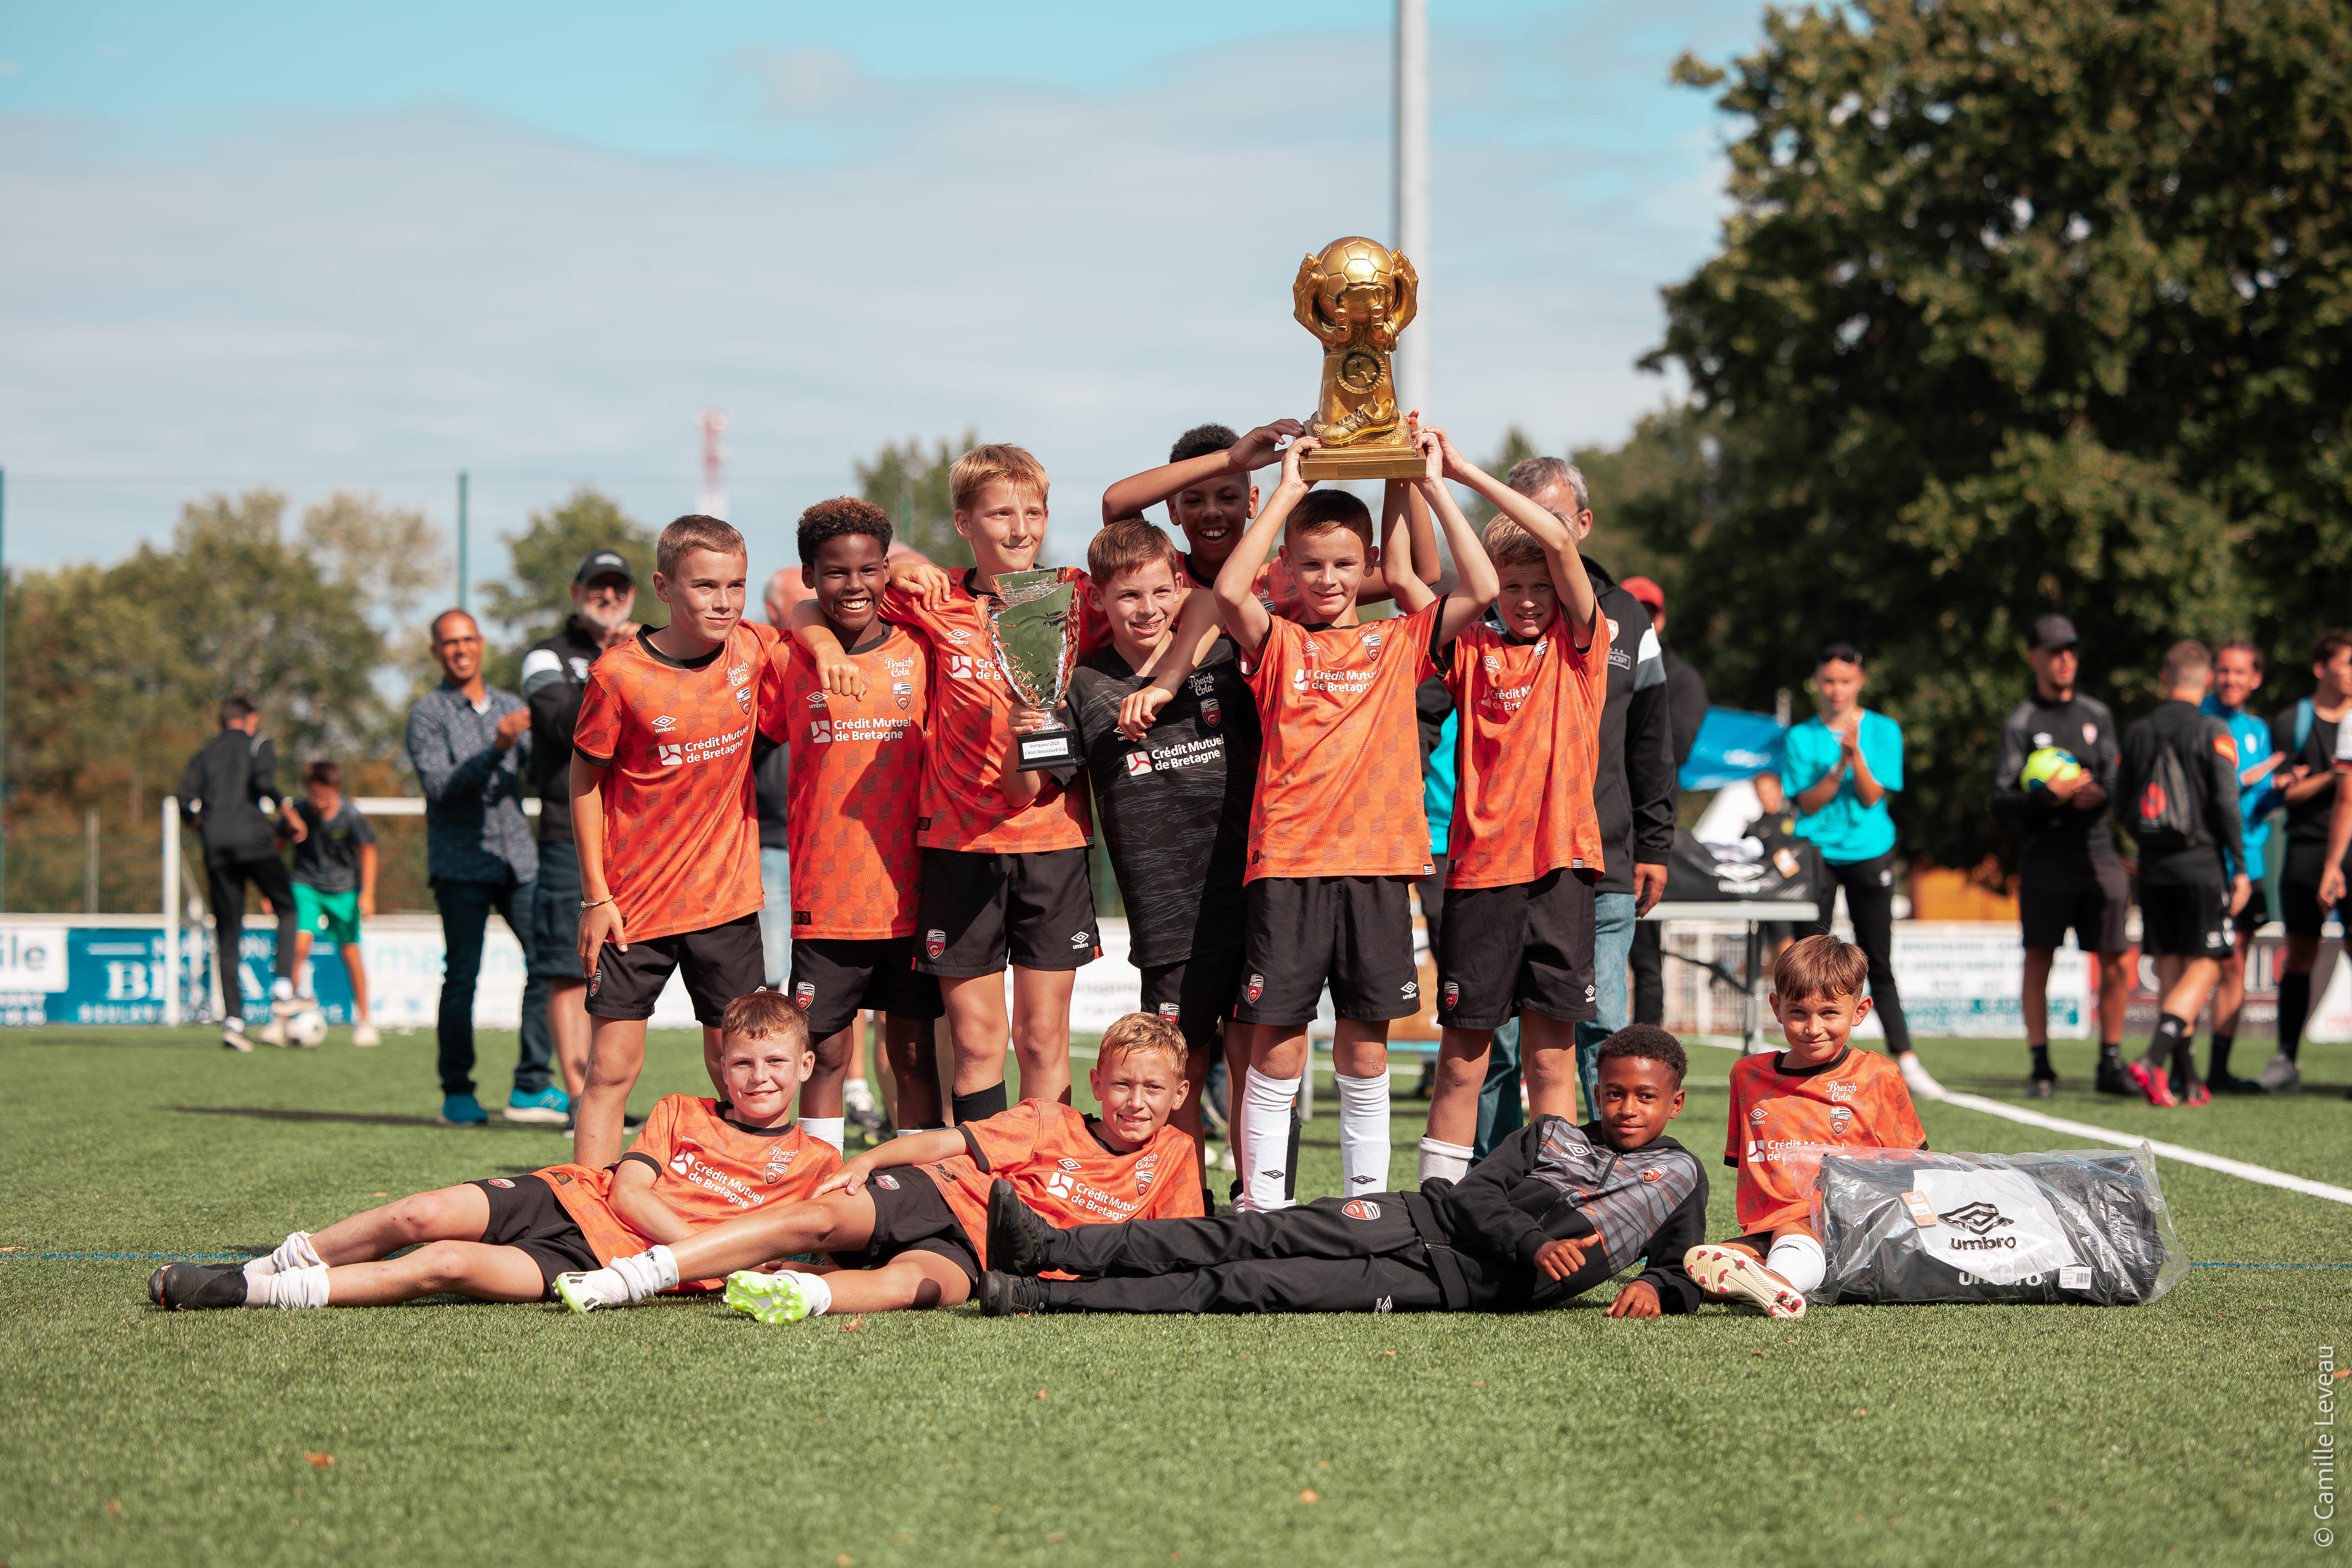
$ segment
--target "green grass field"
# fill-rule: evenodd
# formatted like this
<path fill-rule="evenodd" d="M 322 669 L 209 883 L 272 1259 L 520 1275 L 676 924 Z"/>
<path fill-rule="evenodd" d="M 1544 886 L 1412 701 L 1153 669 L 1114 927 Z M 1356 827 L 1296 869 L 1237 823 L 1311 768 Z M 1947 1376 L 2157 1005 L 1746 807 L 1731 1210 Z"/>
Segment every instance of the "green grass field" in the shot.
<path fill-rule="evenodd" d="M 380 1051 L 223 1053 L 207 1032 L 47 1029 L 0 1035 L 7 1125 L 0 1237 L 0 1568 L 91 1563 L 739 1563 L 859 1568 L 957 1562 L 1067 1563 L 2112 1563 L 2326 1561 L 2314 1541 L 2313 1370 L 2323 1345 L 2352 1350 L 2352 1208 L 2166 1161 L 2162 1172 L 2185 1245 L 2204 1267 L 2153 1308 L 1835 1308 L 1789 1324 L 1712 1309 L 1692 1318 L 1615 1323 L 1591 1301 L 1535 1316 L 982 1320 L 973 1309 L 765 1329 L 706 1300 L 575 1319 L 555 1308 L 433 1302 L 368 1311 L 161 1313 L 143 1299 L 150 1255 L 247 1254 L 401 1193 L 558 1162 L 569 1145 L 546 1129 L 436 1127 L 430 1036 L 393 1037 Z M 2167 1114 L 2088 1094 L 2089 1047 L 2061 1044 L 2059 1115 L 2342 1184 L 2352 1173 L 2352 1107 L 2335 1089 Z M 1729 1052 L 1696 1047 L 1690 1105 L 1676 1131 L 1714 1166 L 1717 1232 L 1731 1231 L 1731 1186 L 1719 1152 Z M 1929 1041 L 1924 1054 L 1949 1086 L 2021 1102 L 2021 1047 Z M 1927 1105 L 1921 1114 L 1937 1148 L 2010 1151 L 2069 1142 L 1974 1111 Z M 703 1086 L 688 1038 L 657 1036 L 639 1100 Z M 1337 1188 L 1336 1121 L 1309 1125 L 1301 1197 Z M 2313 1047 L 2305 1063 L 2314 1085 L 2352 1080 L 2352 1047 Z M 1407 1180 L 1422 1108 L 1400 1096 L 1394 1174 Z M 511 1037 L 489 1037 L 485 1059 L 510 1060 Z"/>

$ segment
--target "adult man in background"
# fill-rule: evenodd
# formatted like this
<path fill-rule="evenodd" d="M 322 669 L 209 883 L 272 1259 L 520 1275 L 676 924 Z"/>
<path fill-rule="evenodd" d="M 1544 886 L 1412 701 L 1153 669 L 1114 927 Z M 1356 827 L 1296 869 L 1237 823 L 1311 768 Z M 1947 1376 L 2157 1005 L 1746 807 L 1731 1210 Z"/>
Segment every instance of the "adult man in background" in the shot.
<path fill-rule="evenodd" d="M 604 650 L 635 634 L 634 575 L 626 561 L 615 551 L 599 550 L 584 558 L 569 590 L 573 611 L 558 631 L 527 649 L 520 668 L 521 695 L 530 717 L 530 773 L 541 802 L 536 847 L 538 871 L 524 944 L 529 973 L 522 1003 L 524 1017 L 542 1015 L 563 1087 L 549 1082 L 535 1094 L 526 1094 L 520 1081 L 504 1113 L 509 1121 L 563 1122 L 584 1084 L 591 1026 L 585 1009 L 586 980 L 576 948 L 582 879 L 572 828 L 569 776 L 572 740 L 589 669 Z"/>
<path fill-rule="evenodd" d="M 2213 684 L 2200 710 L 2221 721 L 2231 732 L 2237 752 L 2240 813 L 2245 850 L 2243 870 L 2250 882 L 2250 898 L 2231 921 L 2232 942 L 2221 963 L 2212 1002 L 2212 1045 L 2206 1082 L 2213 1093 L 2260 1093 L 2260 1083 L 2231 1074 L 2227 1067 L 2243 1006 L 2246 963 L 2256 932 L 2272 918 L 2266 895 L 2264 851 L 2270 830 L 2269 815 L 2282 800 L 2274 776 L 2288 758 L 2274 747 L 2269 724 L 2251 711 L 2251 698 L 2263 683 L 2263 659 L 2259 647 L 2242 638 L 2221 642 L 2215 649 Z M 2172 1087 L 2177 1098 L 2187 1093 L 2184 1075 L 2176 1069 Z"/>
<path fill-rule="evenodd" d="M 2116 816 L 2137 843 L 2143 951 L 2157 961 L 2161 1012 L 2146 1055 L 2125 1067 L 2152 1105 L 2205 1104 L 2210 1098 L 2194 1068 L 2190 1032 L 2218 978 L 2220 959 L 2228 950 L 2227 924 L 2251 896 L 2240 816 L 2235 742 L 2226 725 L 2197 710 L 2210 685 L 2211 658 L 2202 644 L 2184 639 L 2167 651 L 2158 676 L 2164 700 L 2124 735 L 2116 772 Z M 2176 1068 L 2189 1087 L 2185 1100 L 2174 1095 L 2169 1084 Z"/>
<path fill-rule="evenodd" d="M 432 622 L 431 652 L 445 672 L 444 681 L 417 702 L 409 717 L 405 745 L 426 801 L 429 873 L 443 926 L 446 954 L 437 1019 L 438 1067 L 444 1096 L 439 1120 L 446 1126 L 475 1126 L 488 1121 L 474 1092 L 473 1006 L 489 910 L 496 909 L 520 943 L 529 946 L 538 856 L 521 805 L 522 766 L 530 757 L 531 713 L 518 695 L 487 688 L 481 675 L 483 642 L 475 621 L 464 611 L 451 609 Z M 513 1093 L 527 1101 L 542 1096 L 551 1079 L 544 1011 L 524 1016 Z"/>
<path fill-rule="evenodd" d="M 2132 975 L 2126 958 L 2130 885 L 2104 813 L 2115 785 L 2119 736 L 2112 712 L 2103 701 L 2077 693 L 2078 636 L 2069 616 L 2049 613 L 2033 622 L 2025 656 L 2034 673 L 2034 692 L 2004 721 L 1997 752 L 1991 802 L 1994 816 L 2016 826 L 2024 964 L 2021 1004 L 2031 1058 L 2029 1098 L 2051 1099 L 2057 1080 L 2049 1058 L 2047 986 L 2055 954 L 2071 926 L 2081 950 L 2096 953 L 2099 966 L 2097 1091 L 2117 1095 L 2134 1092 L 2120 1058 Z M 2021 776 L 2029 757 L 2046 747 L 2067 752 L 2081 771 L 2030 784 Z"/>
<path fill-rule="evenodd" d="M 2326 918 L 2343 902 L 2340 889 L 2328 898 L 2329 872 L 2340 882 L 2347 856 L 2327 850 L 2331 816 L 2339 795 L 2336 759 L 2346 742 L 2342 722 L 2352 714 L 2352 632 L 2333 629 L 2320 637 L 2313 651 L 2314 695 L 2277 713 L 2272 720 L 2273 747 L 2288 755 L 2278 774 L 2286 809 L 2286 846 L 2280 891 L 2281 917 L 2285 931 L 2278 984 L 2277 1050 L 2254 1080 L 2269 1092 L 2292 1092 L 2300 1087 L 2299 1048 L 2318 974 L 2315 973 Z"/>
<path fill-rule="evenodd" d="M 1645 608 L 1590 556 L 1581 558 L 1611 633 L 1607 692 L 1599 733 L 1593 804 L 1604 847 L 1604 872 L 1596 885 L 1594 955 L 1597 1017 L 1576 1026 L 1580 1115 L 1595 1115 L 1599 1045 L 1629 1022 L 1628 959 L 1637 920 L 1663 895 L 1675 825 L 1675 787 L 1663 652 Z M 1498 1141 L 1522 1125 L 1517 1025 L 1515 1019 L 1495 1033 L 1481 1100 L 1475 1158 L 1484 1159 Z M 1589 536 L 1594 522 L 1586 480 L 1579 469 L 1559 458 L 1540 456 L 1514 464 L 1505 481 L 1567 524 L 1580 542 Z"/>
<path fill-rule="evenodd" d="M 1626 578 L 1621 586 L 1648 610 L 1658 641 L 1665 676 L 1665 702 L 1669 719 L 1671 758 L 1677 773 L 1690 755 L 1708 706 L 1708 695 L 1701 674 L 1678 657 L 1666 636 L 1667 619 L 1662 587 L 1645 575 Z M 1657 921 L 1638 922 L 1630 955 L 1632 976 L 1632 1021 L 1662 1026 L 1664 1016 L 1662 930 Z"/>
<path fill-rule="evenodd" d="M 250 880 L 268 902 L 278 921 L 272 1002 L 291 1004 L 298 928 L 289 870 L 278 858 L 271 817 L 282 805 L 274 784 L 276 763 L 273 742 L 259 735 L 259 715 L 250 700 L 239 693 L 224 700 L 218 709 L 219 733 L 185 766 L 177 796 L 182 825 L 198 830 L 205 852 L 210 907 L 215 920 L 224 1047 L 244 1053 L 253 1049 L 245 1027 L 240 951 L 247 881 Z M 288 1039 L 274 1005 L 272 1020 L 258 1033 L 265 1042 L 283 1047 Z M 287 832 L 299 844 L 306 832 L 299 817 L 289 816 Z"/>

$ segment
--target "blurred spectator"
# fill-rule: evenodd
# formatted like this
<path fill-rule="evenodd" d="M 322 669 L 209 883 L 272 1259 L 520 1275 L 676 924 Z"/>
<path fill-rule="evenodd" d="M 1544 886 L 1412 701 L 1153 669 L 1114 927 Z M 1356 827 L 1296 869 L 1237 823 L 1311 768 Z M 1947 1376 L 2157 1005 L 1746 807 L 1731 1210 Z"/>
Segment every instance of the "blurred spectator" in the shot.
<path fill-rule="evenodd" d="M 1672 759 L 1676 771 L 1688 760 L 1708 707 L 1708 697 L 1702 675 L 1678 657 L 1666 635 L 1667 618 L 1662 588 L 1652 579 L 1639 575 L 1625 579 L 1621 586 L 1649 611 L 1664 665 Z M 1633 993 L 1632 1016 L 1634 1023 L 1663 1025 L 1664 1016 L 1662 932 L 1657 921 L 1642 921 L 1637 925 L 1630 958 Z"/>
<path fill-rule="evenodd" d="M 445 670 L 445 681 L 415 704 L 407 722 L 406 747 L 426 800 L 428 868 L 444 930 L 446 955 L 437 1020 L 438 1069 L 445 1096 L 439 1120 L 450 1126 L 482 1125 L 488 1120 L 475 1096 L 473 1010 L 488 913 L 495 907 L 520 943 L 528 944 L 538 865 L 537 851 L 521 806 L 521 768 L 531 753 L 531 714 L 517 694 L 487 689 L 481 675 L 483 642 L 475 621 L 464 611 L 451 610 L 435 618 L 431 651 Z M 549 1054 L 543 1011 L 536 1022 L 526 1014 L 514 1088 L 521 1095 L 529 1080 L 543 1090 L 548 1081 Z"/>
<path fill-rule="evenodd" d="M 2352 631 L 2332 629 L 2319 637 L 2312 655 L 2314 695 L 2279 711 L 2272 720 L 2273 749 L 2288 754 L 2279 773 L 2286 811 L 2286 838 L 2280 890 L 2280 914 L 2285 933 L 2278 982 L 2277 1050 L 2255 1079 L 2261 1088 L 2271 1092 L 2294 1091 L 2300 1086 L 2299 1049 L 2315 989 L 2323 987 L 2327 974 L 2315 969 L 2327 914 L 2352 915 L 2324 897 L 2329 871 L 2342 869 L 2344 859 L 2330 863 L 2326 847 L 2339 783 L 2335 770 L 2345 721 L 2352 720 Z"/>
<path fill-rule="evenodd" d="M 182 824 L 198 830 L 205 852 L 210 907 L 215 920 L 224 1047 L 246 1053 L 253 1048 L 244 1026 L 240 950 L 246 884 L 249 879 L 267 901 L 278 922 L 272 1003 L 291 1003 L 297 950 L 295 905 L 289 871 L 278 857 L 271 817 L 282 805 L 274 783 L 276 762 L 273 742 L 259 735 L 259 714 L 241 693 L 225 700 L 218 709 L 219 733 L 184 768 L 177 796 Z M 275 1016 L 260 1034 L 268 1044 L 286 1044 L 282 1022 Z M 288 824 L 288 834 L 299 844 L 306 830 L 298 817 Z"/>
<path fill-rule="evenodd" d="M 2236 747 L 2242 830 L 2251 896 L 2231 921 L 2231 948 L 2221 961 L 2221 973 L 2212 999 L 2211 1054 L 2206 1080 L 2214 1093 L 2260 1093 L 2259 1083 L 2230 1073 L 2229 1061 L 2243 1007 L 2245 967 L 2254 935 L 2272 918 L 2267 899 L 2265 852 L 2271 826 L 2268 816 L 2282 804 L 2283 793 L 2275 778 L 2289 758 L 2274 745 L 2269 723 L 2252 712 L 2252 698 L 2263 683 L 2264 661 L 2260 648 L 2249 640 L 2234 639 L 2220 643 L 2214 653 L 2213 686 L 2200 709 L 2227 725 Z"/>

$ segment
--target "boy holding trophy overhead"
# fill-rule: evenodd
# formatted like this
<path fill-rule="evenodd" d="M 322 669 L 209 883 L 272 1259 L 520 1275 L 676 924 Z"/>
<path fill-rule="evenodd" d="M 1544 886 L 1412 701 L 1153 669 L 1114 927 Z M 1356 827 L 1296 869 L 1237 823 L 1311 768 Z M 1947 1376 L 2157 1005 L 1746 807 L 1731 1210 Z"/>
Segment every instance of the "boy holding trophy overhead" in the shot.
<path fill-rule="evenodd" d="M 977 565 L 954 577 L 921 564 L 894 571 L 881 600 L 884 618 L 921 634 L 930 646 L 930 729 L 915 830 L 922 861 L 913 967 L 940 979 L 955 1058 L 951 1108 L 956 1123 L 982 1120 L 1006 1109 L 1003 1062 L 1009 1038 L 1020 1065 L 1024 1099 L 1060 1100 L 1068 1090 L 1068 1016 L 1076 969 L 1100 955 L 1088 872 L 1089 808 L 1074 747 L 1043 735 L 1025 738 L 1018 765 L 1037 765 L 1045 776 L 1025 803 L 1015 804 L 1003 787 L 1010 714 L 1019 700 L 1048 712 L 1059 703 L 1069 667 L 1102 642 L 1100 617 L 1087 616 L 1083 571 L 1032 572 L 1046 531 L 1048 477 L 1034 456 L 1020 447 L 989 444 L 963 454 L 950 470 L 954 528 L 971 543 Z M 793 610 L 791 628 L 818 663 L 826 692 L 858 693 L 865 681 L 811 603 Z M 1008 1020 L 1001 977 L 1009 961 L 1013 972 L 1013 1009 Z M 1021 631 L 1008 647 L 999 624 L 1009 616 Z M 1027 656 L 1025 674 L 1007 658 L 1016 646 Z"/>
<path fill-rule="evenodd" d="M 1239 647 L 1264 730 L 1263 763 L 1248 834 L 1242 994 L 1234 1016 L 1252 1028 L 1245 1090 L 1233 1120 L 1247 1209 L 1288 1207 L 1283 1164 L 1291 1107 L 1308 1063 L 1307 1026 L 1328 979 L 1339 1016 L 1333 1054 L 1340 1095 L 1343 1178 L 1348 1194 L 1387 1190 L 1389 1157 L 1388 1021 L 1420 1011 L 1408 901 L 1409 883 L 1430 871 L 1414 704 L 1415 688 L 1436 670 L 1435 652 L 1474 622 L 1498 591 L 1494 568 L 1442 481 L 1440 440 L 1435 431 L 1413 431 L 1424 469 L 1410 481 L 1391 481 L 1386 510 L 1391 551 L 1402 538 L 1408 483 L 1438 513 L 1461 571 L 1461 593 L 1440 599 L 1405 570 L 1390 574 L 1403 616 L 1364 625 L 1355 608 L 1366 571 L 1380 561 L 1364 503 L 1342 490 L 1310 491 L 1300 461 L 1324 443 L 1310 436 L 1291 442 L 1275 495 L 1220 572 L 1214 591 L 1222 623 Z M 1256 566 L 1279 533 L 1284 568 L 1299 586 L 1307 618 L 1296 622 L 1270 615 L 1255 594 Z"/>

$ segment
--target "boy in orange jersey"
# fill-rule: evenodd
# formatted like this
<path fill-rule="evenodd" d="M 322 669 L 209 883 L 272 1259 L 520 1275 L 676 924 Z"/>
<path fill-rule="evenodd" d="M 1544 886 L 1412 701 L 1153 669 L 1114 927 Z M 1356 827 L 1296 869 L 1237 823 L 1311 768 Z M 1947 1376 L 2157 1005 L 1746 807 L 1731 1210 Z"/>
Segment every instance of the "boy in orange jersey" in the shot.
<path fill-rule="evenodd" d="M 843 497 L 807 509 L 798 526 L 799 551 L 821 622 L 865 678 L 860 696 L 827 691 L 812 656 L 794 640 L 782 644 L 781 707 L 790 749 L 786 816 L 791 864 L 791 994 L 809 1014 L 820 1067 L 803 1097 L 803 1125 L 840 1146 L 844 1129 L 841 1089 L 861 1008 L 883 1014 L 883 1047 L 898 1085 L 898 1122 L 906 1131 L 940 1126 L 932 1024 L 943 1014 L 938 980 L 913 968 L 919 862 L 915 828 L 923 775 L 931 658 L 925 639 L 878 616 L 892 531 L 887 514 L 864 500 Z"/>
<path fill-rule="evenodd" d="M 1068 1092 L 1068 1014 L 1076 969 L 1099 955 L 1087 856 L 1091 823 L 1087 792 L 1073 766 L 1055 770 L 1027 805 L 1013 805 L 1002 789 L 1004 732 L 1013 697 L 994 658 L 992 620 L 998 575 L 1032 570 L 1046 531 L 1048 479 L 1043 466 L 1023 447 L 992 444 L 959 457 L 950 473 L 954 527 L 970 542 L 977 565 L 952 578 L 925 565 L 894 572 L 881 601 L 884 618 L 922 633 L 931 649 L 930 724 L 917 837 L 922 858 L 915 967 L 940 979 L 954 1052 L 953 1113 L 956 1122 L 985 1119 L 1006 1106 L 1003 1063 L 1009 1039 L 1019 1063 L 1024 1098 L 1060 1099 Z M 814 657 L 827 691 L 853 693 L 864 684 L 810 603 L 793 608 L 791 629 Z M 1103 646 L 1104 625 L 1083 571 L 1064 567 L 1082 625 L 1078 658 Z M 1002 974 L 1013 969 L 1013 1012 L 1008 1021 Z"/>
<path fill-rule="evenodd" d="M 590 1066 L 574 1121 L 576 1158 L 598 1169 L 620 1157 L 626 1100 L 641 1068 L 646 1022 L 670 973 L 679 969 L 704 1031 L 706 1068 L 718 1084 L 719 1021 L 730 999 L 760 988 L 766 973 L 757 919 L 761 905 L 751 754 L 755 724 L 780 739 L 779 672 L 769 656 L 775 631 L 743 620 L 747 559 L 742 535 L 720 520 L 697 515 L 677 519 L 660 535 L 653 589 L 670 612 L 668 625 L 611 647 L 591 668 L 574 732 L 570 786 L 583 890 L 577 939 L 593 1023 Z"/>
<path fill-rule="evenodd" d="M 1171 446 L 1169 463 L 1115 483 L 1105 494 L 1102 505 L 1105 526 L 1142 516 L 1149 507 L 1162 501 L 1189 547 L 1178 556 L 1182 584 L 1210 589 L 1260 504 L 1254 471 L 1280 461 L 1279 442 L 1305 434 L 1302 423 L 1286 417 L 1237 435 L 1228 426 L 1209 423 L 1188 431 Z M 1272 612 L 1299 619 L 1300 605 L 1296 584 L 1277 562 L 1259 566 L 1255 584 L 1261 602 Z M 1408 515 L 1412 565 L 1424 582 L 1434 582 L 1441 568 L 1426 507 L 1415 505 Z M 1391 598 L 1382 564 L 1369 568 L 1357 599 L 1360 605 Z"/>
<path fill-rule="evenodd" d="M 576 1313 L 635 1303 L 685 1278 L 728 1271 L 728 1302 L 763 1321 L 793 1321 L 829 1311 L 861 1312 L 951 1306 L 969 1299 L 987 1267 L 985 1242 L 991 1183 L 1009 1179 L 1026 1205 L 1059 1226 L 1202 1214 L 1192 1142 L 1168 1121 L 1185 1095 L 1183 1037 L 1171 1020 L 1130 1013 L 1107 1029 L 1089 1080 L 1103 1111 L 1097 1119 L 1057 1101 L 1030 1099 L 987 1120 L 898 1139 L 866 1151 L 829 1180 L 813 1201 L 752 1215 L 558 1282 L 559 1292 Z M 824 1273 L 755 1268 L 769 1258 L 829 1251 L 840 1268 Z"/>
<path fill-rule="evenodd" d="M 1224 627 L 1238 645 L 1262 720 L 1264 757 L 1248 833 L 1242 994 L 1234 1016 L 1253 1027 L 1245 1089 L 1233 1120 L 1247 1208 L 1288 1207 L 1285 1151 L 1291 1107 L 1307 1064 L 1307 1029 L 1328 978 L 1339 1019 L 1333 1052 L 1340 1095 L 1343 1177 L 1347 1194 L 1387 1190 L 1389 1152 L 1388 1021 L 1420 1010 L 1407 897 L 1411 881 L 1430 872 L 1414 700 L 1416 687 L 1435 670 L 1435 654 L 1475 620 L 1497 591 L 1494 569 L 1444 485 L 1438 433 L 1414 426 L 1427 469 L 1411 483 L 1441 518 L 1461 573 L 1460 593 L 1441 600 L 1407 571 L 1391 574 L 1402 617 L 1363 624 L 1355 608 L 1364 573 L 1380 563 L 1367 508 L 1346 491 L 1310 491 L 1298 462 L 1320 443 L 1302 437 L 1286 448 L 1279 488 L 1220 573 L 1213 595 Z M 1254 567 L 1279 534 L 1282 564 L 1300 587 L 1305 622 L 1273 616 L 1256 596 Z M 1391 553 L 1402 532 L 1405 498 L 1392 481 L 1388 509 Z"/>
<path fill-rule="evenodd" d="M 722 1017 L 722 1100 L 673 1094 L 659 1100 L 630 1152 L 609 1171 L 568 1164 L 415 1194 L 312 1233 L 296 1232 L 271 1254 L 233 1269 L 175 1263 L 155 1272 L 149 1283 L 150 1299 L 164 1308 L 378 1306 L 447 1292 L 509 1303 L 554 1299 L 558 1275 L 629 1255 L 737 1215 L 797 1203 L 814 1194 L 841 1166 L 834 1148 L 793 1125 L 788 1115 L 814 1062 L 803 1014 L 777 992 L 757 992 L 730 1002 Z M 682 1289 L 716 1289 L 716 1279 L 685 1283 Z"/>
<path fill-rule="evenodd" d="M 1492 613 L 1467 627 L 1440 659 L 1459 722 L 1455 788 L 1436 963 L 1441 1050 L 1426 1136 L 1420 1142 L 1419 1176 L 1461 1179 L 1469 1168 L 1493 1031 L 1517 1013 L 1530 1114 L 1576 1118 L 1575 1024 L 1595 1017 L 1595 889 L 1604 853 L 1592 796 L 1608 671 L 1609 633 L 1572 533 L 1548 511 L 1471 464 L 1441 437 L 1446 478 L 1473 489 L 1497 509 L 1484 540 L 1501 587 Z"/>
<path fill-rule="evenodd" d="M 1869 1013 L 1868 963 L 1861 948 L 1817 934 L 1792 944 L 1775 962 L 1770 1002 L 1790 1049 L 1743 1058 L 1731 1069 L 1729 1118 L 1724 1160 L 1737 1170 L 1736 1214 L 1744 1234 L 1729 1242 L 1696 1247 L 1685 1257 L 1688 1274 L 1712 1297 L 1748 1301 L 1776 1317 L 1802 1317 L 1806 1293 L 1819 1286 L 1826 1269 L 1825 1255 L 1811 1226 L 1811 1202 L 1819 1152 L 1830 1147 L 1927 1148 L 1927 1141 L 1901 1072 L 1886 1057 L 1850 1047 L 1848 1036 Z"/>

